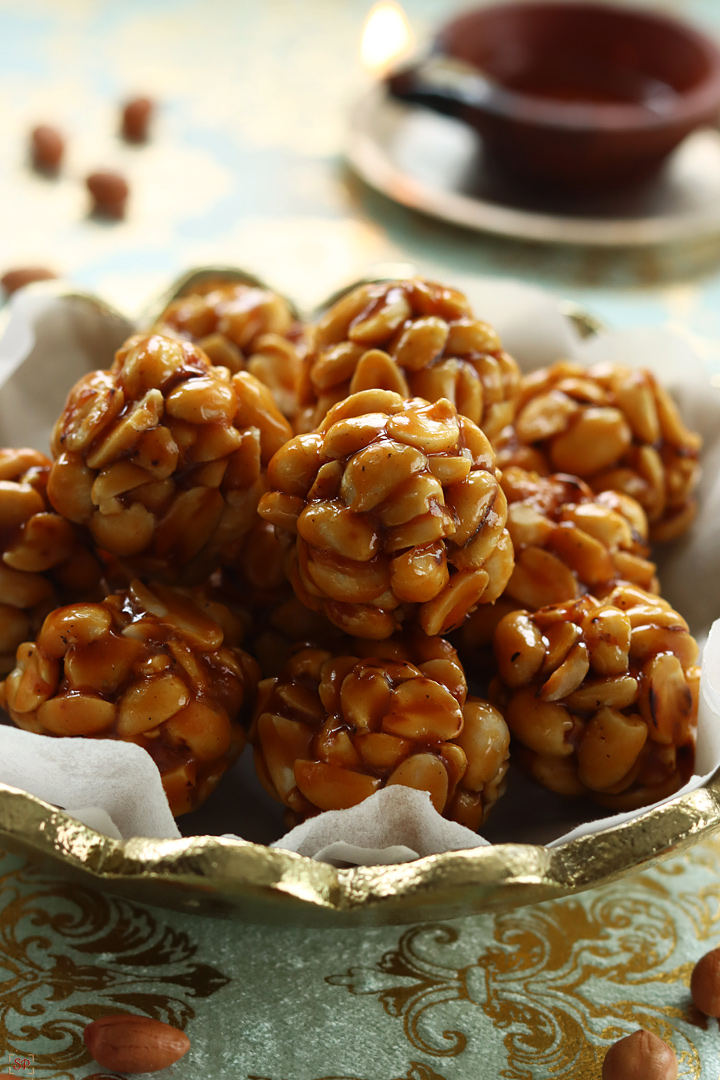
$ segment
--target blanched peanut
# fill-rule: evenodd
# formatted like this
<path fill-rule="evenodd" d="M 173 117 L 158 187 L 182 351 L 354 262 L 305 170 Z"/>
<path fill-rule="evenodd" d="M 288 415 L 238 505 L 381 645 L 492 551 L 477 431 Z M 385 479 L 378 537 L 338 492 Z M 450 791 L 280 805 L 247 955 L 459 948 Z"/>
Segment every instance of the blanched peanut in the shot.
<path fill-rule="evenodd" d="M 440 759 L 432 753 L 417 753 L 407 757 L 396 767 L 387 780 L 387 786 L 397 784 L 429 792 L 432 803 L 438 813 L 442 813 L 446 805 L 449 785 L 447 771 Z"/>
<path fill-rule="evenodd" d="M 143 746 L 156 761 L 174 814 L 194 809 L 214 788 L 225 770 L 242 749 L 246 738 L 238 720 L 243 705 L 253 698 L 260 673 L 255 662 L 237 646 L 236 620 L 222 605 L 210 600 L 202 590 L 180 591 L 163 585 L 147 586 L 135 580 L 127 591 L 112 595 L 101 603 L 72 604 L 52 612 L 46 619 L 36 642 L 19 646 L 15 668 L 3 683 L 3 696 L 12 720 L 20 727 L 46 735 L 104 737 L 127 740 Z"/>
<path fill-rule="evenodd" d="M 340 651 L 354 643 L 339 644 L 332 652 L 305 648 L 291 655 L 278 678 L 263 682 L 250 735 L 261 780 L 271 794 L 285 803 L 299 820 L 319 811 L 353 806 L 383 786 L 400 784 L 428 792 L 437 811 L 476 828 L 502 792 L 508 757 L 509 732 L 500 712 L 479 699 L 466 699 L 467 687 L 457 656 L 446 641 L 417 634 L 376 643 L 356 640 L 357 653 L 367 653 L 367 658 Z"/>
<path fill-rule="evenodd" d="M 607 706 L 598 710 L 586 727 L 577 751 L 578 763 L 578 777 L 589 789 L 602 790 L 616 784 L 629 772 L 646 742 L 648 735 L 647 726 L 639 716 L 625 715 Z"/>
<path fill-rule="evenodd" d="M 523 688 L 513 695 L 505 711 L 505 717 L 511 733 L 530 749 L 539 754 L 557 756 L 567 756 L 573 752 L 573 747 L 568 738 L 573 728 L 572 716 L 561 704 L 541 701 L 531 688 Z"/>
<path fill-rule="evenodd" d="M 510 687 L 520 686 L 533 679 L 544 663 L 546 654 L 546 645 L 541 632 L 526 612 L 520 611 L 503 619 L 495 632 L 496 649 L 500 674 L 505 684 Z"/>

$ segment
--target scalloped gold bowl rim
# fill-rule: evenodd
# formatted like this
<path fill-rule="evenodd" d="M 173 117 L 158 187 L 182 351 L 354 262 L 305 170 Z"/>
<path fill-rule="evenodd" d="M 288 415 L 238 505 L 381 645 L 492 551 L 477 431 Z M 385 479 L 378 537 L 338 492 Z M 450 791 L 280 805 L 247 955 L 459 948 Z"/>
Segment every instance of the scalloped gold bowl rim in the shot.
<path fill-rule="evenodd" d="M 49 862 L 53 869 L 88 886 L 100 887 L 145 903 L 199 913 L 229 916 L 256 923 L 337 927 L 348 925 L 396 924 L 457 917 L 512 908 L 592 889 L 642 868 L 646 863 L 678 852 L 708 837 L 720 828 L 720 769 L 705 785 L 645 813 L 639 818 L 553 847 L 506 843 L 443 853 L 400 864 L 339 869 L 293 852 L 223 837 L 203 836 L 172 840 L 134 838 L 123 842 L 111 839 L 25 791 L 0 784 L 0 838 L 7 850 Z"/>
<path fill-rule="evenodd" d="M 158 906 L 267 924 L 331 927 L 376 924 L 402 924 L 503 910 L 568 895 L 605 884 L 709 837 L 720 828 L 720 769 L 702 786 L 630 821 L 554 846 L 506 843 L 433 855 L 407 863 L 341 869 L 286 850 L 223 837 L 201 836 L 172 840 L 137 838 L 117 842 L 29 793 L 0 783 L 0 841 L 7 850 L 47 862 L 56 871 L 85 884 Z M 136 324 L 151 325 L 170 302 L 212 275 L 271 289 L 253 273 L 231 266 L 204 266 L 187 271 L 145 308 Z M 107 317 L 129 319 L 102 299 L 60 280 L 30 285 L 33 291 L 88 301 Z M 315 316 L 357 285 L 417 273 L 410 263 L 380 264 L 361 279 L 345 285 L 314 310 Z M 560 308 L 582 336 L 592 336 L 604 329 L 600 322 L 577 305 L 561 302 Z M 0 310 L 0 333 L 9 313 Z"/>

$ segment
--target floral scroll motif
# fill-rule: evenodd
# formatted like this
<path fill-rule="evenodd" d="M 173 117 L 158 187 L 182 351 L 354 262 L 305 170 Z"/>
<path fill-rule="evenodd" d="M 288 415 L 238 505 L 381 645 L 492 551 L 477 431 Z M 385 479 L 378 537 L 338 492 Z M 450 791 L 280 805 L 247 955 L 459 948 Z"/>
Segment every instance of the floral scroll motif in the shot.
<path fill-rule="evenodd" d="M 694 1009 L 687 989 L 694 960 L 720 939 L 720 885 L 717 881 L 717 845 L 709 856 L 702 846 L 693 856 L 578 897 L 554 901 L 500 915 L 448 926 L 417 926 L 403 933 L 395 948 L 383 954 L 373 967 L 355 967 L 325 980 L 332 985 L 345 987 L 354 995 L 374 995 L 389 1016 L 400 1019 L 409 1044 L 429 1056 L 454 1058 L 464 1053 L 478 1033 L 478 1016 L 467 1008 L 478 1008 L 497 1034 L 498 1076 L 506 1080 L 596 1080 L 608 1045 L 641 1026 L 674 1044 L 683 1080 L 701 1077 L 701 1047 L 710 1050 L 707 1020 Z"/>
<path fill-rule="evenodd" d="M 428 1065 L 416 1062 L 410 1062 L 408 1072 L 402 1077 L 395 1078 L 395 1080 L 445 1080 L 442 1076 L 436 1072 Z M 360 1080 L 360 1077 L 342 1076 L 326 1076 L 317 1078 L 317 1080 Z M 247 1080 L 271 1080 L 271 1078 L 259 1076 L 253 1074 L 248 1076 Z"/>
<path fill-rule="evenodd" d="M 15 1055 L 34 1054 L 35 1075 L 72 1080 L 73 1070 L 90 1060 L 81 1035 L 86 1024 L 102 1016 L 119 1012 L 138 1012 L 183 1029 L 195 1014 L 192 999 L 208 998 L 231 981 L 216 968 L 195 959 L 197 948 L 187 935 L 159 922 L 155 910 L 45 877 L 40 869 L 26 865 L 0 875 L 0 1046 Z"/>

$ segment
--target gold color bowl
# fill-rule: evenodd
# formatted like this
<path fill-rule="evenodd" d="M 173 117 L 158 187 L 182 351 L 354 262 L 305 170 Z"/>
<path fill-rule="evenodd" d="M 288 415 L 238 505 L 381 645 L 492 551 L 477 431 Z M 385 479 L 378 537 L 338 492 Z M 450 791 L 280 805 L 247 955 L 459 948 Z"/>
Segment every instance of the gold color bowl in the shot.
<path fill-rule="evenodd" d="M 548 848 L 539 845 L 506 843 L 424 857 L 408 863 L 341 869 L 283 849 L 209 835 L 175 840 L 132 839 L 124 842 L 113 840 L 24 791 L 0 783 L 0 844 L 6 850 L 44 861 L 58 873 L 136 901 L 203 914 L 225 916 L 256 923 L 326 927 L 413 923 L 508 909 L 571 894 L 608 883 L 653 861 L 684 850 L 720 829 L 720 769 L 706 785 L 647 812 L 637 819 Z M 171 300 L 213 274 L 262 285 L 251 275 L 229 268 L 204 268 L 187 273 L 146 312 L 141 323 L 149 325 Z M 584 337 L 598 332 L 598 324 L 583 312 L 569 306 L 563 310 Z M 413 273 L 413 268 L 392 264 L 366 281 Z M 104 317 L 117 319 L 117 314 L 91 297 L 84 297 Z M 53 282 L 50 290 L 57 296 L 60 288 Z M 78 299 L 76 289 L 64 294 Z"/>

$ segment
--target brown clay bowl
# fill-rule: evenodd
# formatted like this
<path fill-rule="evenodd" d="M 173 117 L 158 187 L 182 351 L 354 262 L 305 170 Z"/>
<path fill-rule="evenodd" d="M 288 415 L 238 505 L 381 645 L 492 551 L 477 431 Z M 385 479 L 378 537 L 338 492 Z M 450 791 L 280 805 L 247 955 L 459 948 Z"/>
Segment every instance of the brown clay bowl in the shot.
<path fill-rule="evenodd" d="M 441 28 L 430 57 L 388 77 L 391 94 L 457 117 L 473 126 L 481 134 L 488 163 L 525 182 L 580 190 L 595 190 L 642 180 L 652 175 L 682 140 L 696 128 L 716 122 L 720 114 L 720 50 L 710 38 L 675 18 L 649 10 L 587 2 L 509 2 L 467 11 Z"/>

